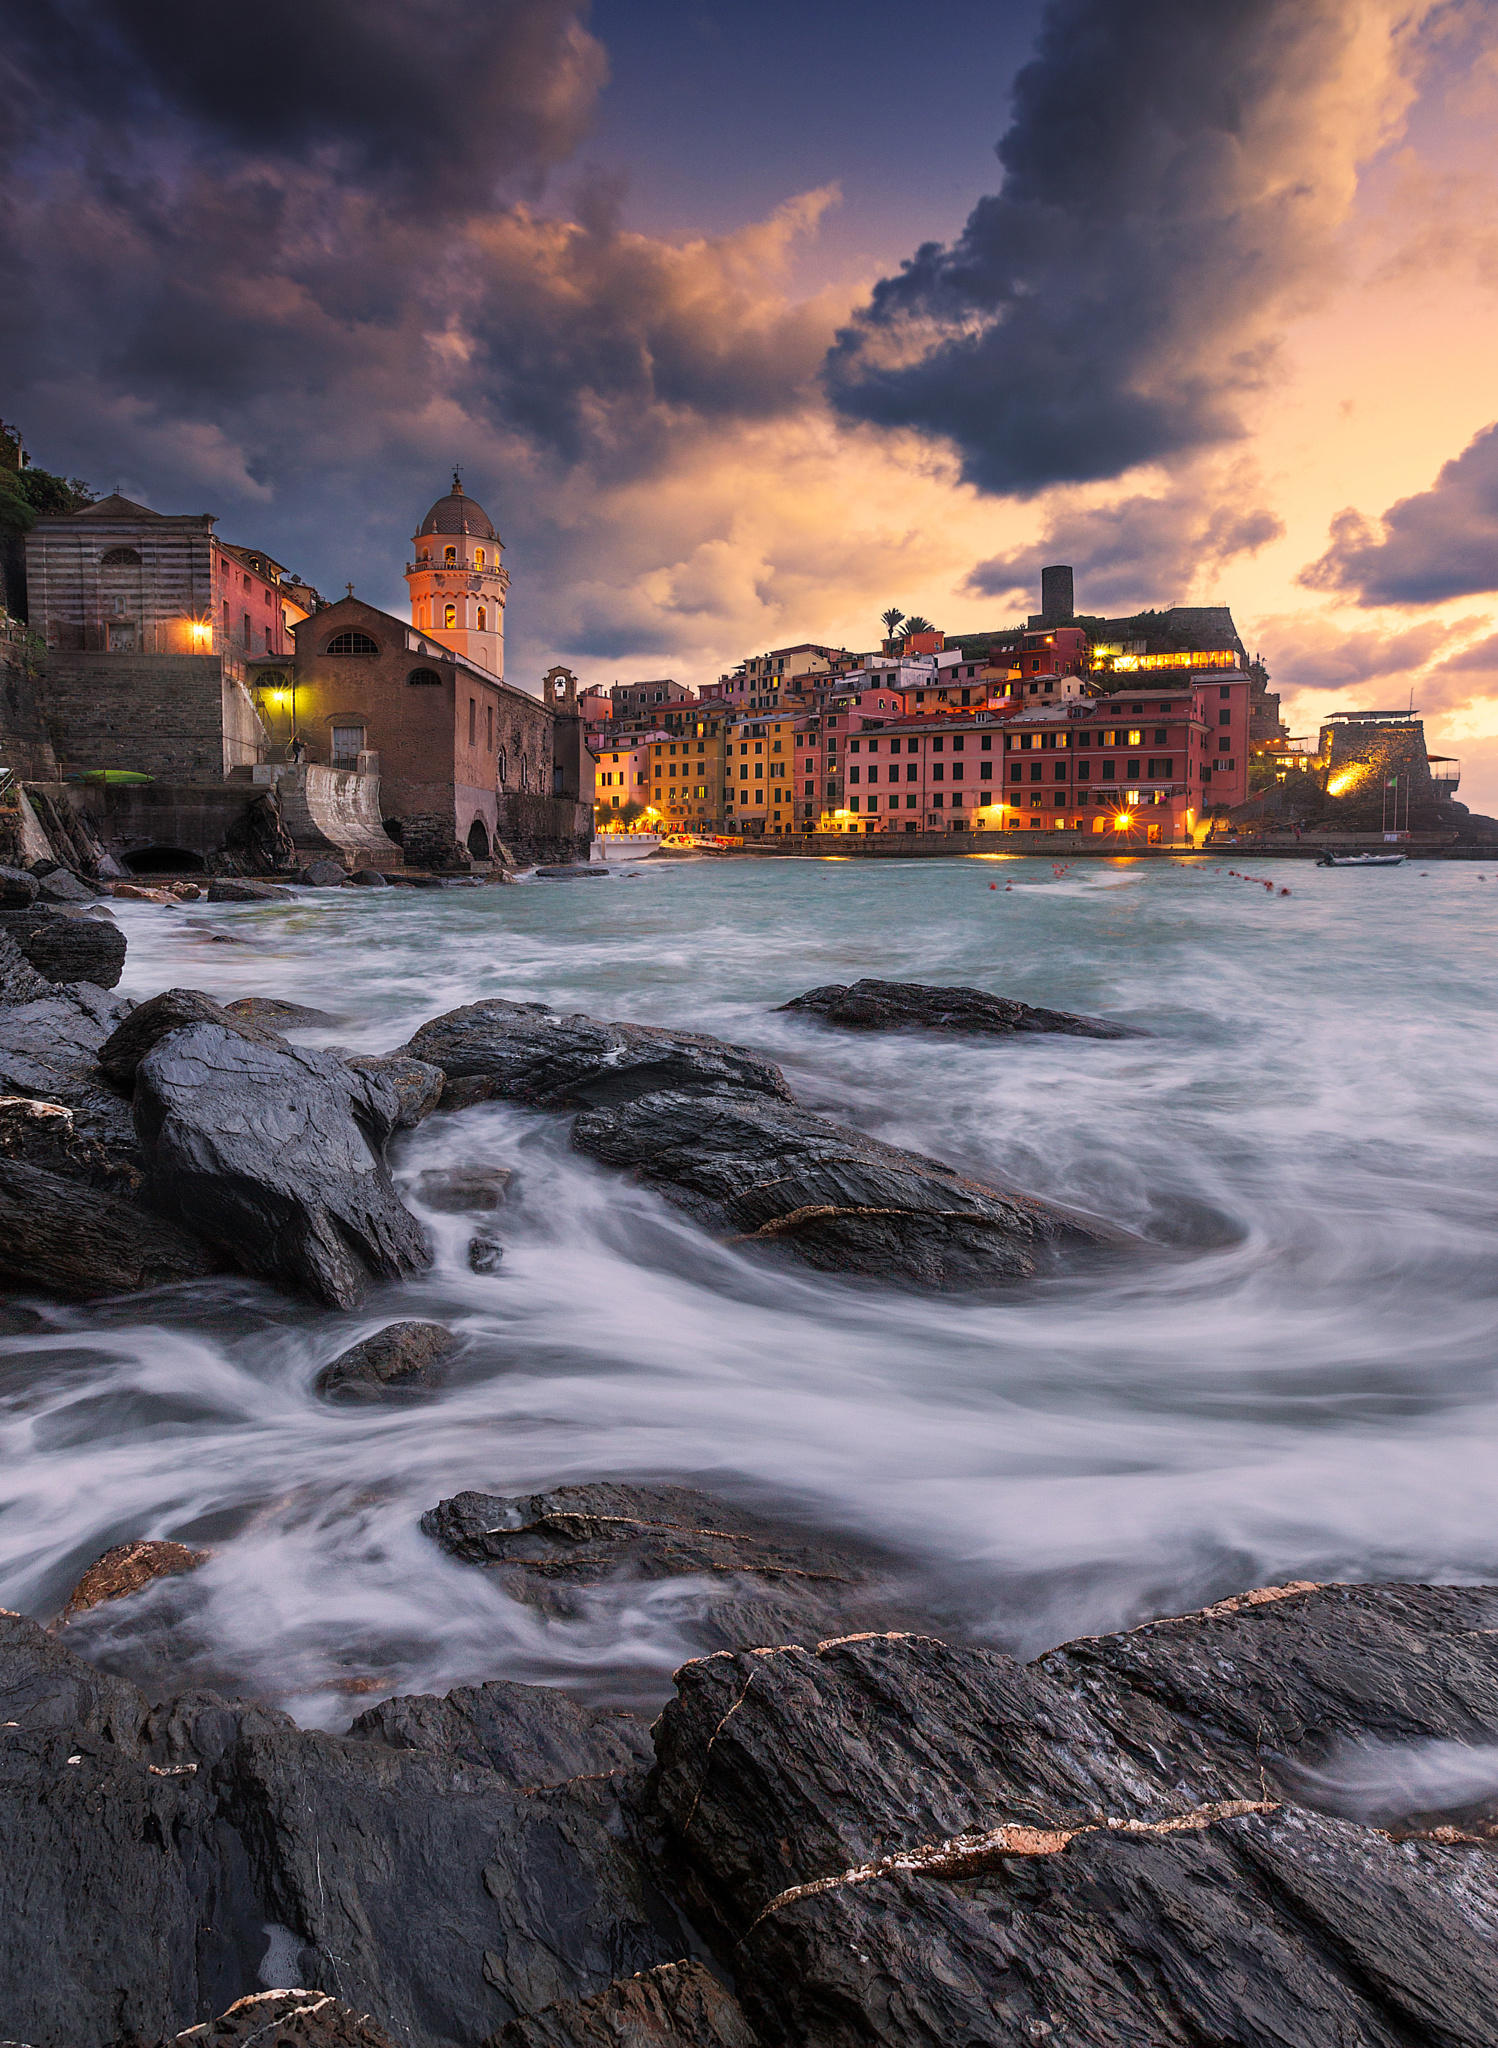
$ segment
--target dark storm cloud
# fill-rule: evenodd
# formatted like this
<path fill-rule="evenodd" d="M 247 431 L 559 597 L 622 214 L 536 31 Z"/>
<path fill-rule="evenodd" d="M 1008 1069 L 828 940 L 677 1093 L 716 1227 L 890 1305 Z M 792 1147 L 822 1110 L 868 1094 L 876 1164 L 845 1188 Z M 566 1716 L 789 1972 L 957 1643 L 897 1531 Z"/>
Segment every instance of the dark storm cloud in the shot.
<path fill-rule="evenodd" d="M 1263 382 L 1286 303 L 1311 285 L 1351 195 L 1354 163 L 1379 131 L 1389 76 L 1389 7 L 1371 0 L 1051 0 L 1034 59 L 1015 80 L 1013 123 L 998 145 L 1003 185 L 979 203 L 953 246 L 923 245 L 895 277 L 885 279 L 828 356 L 827 383 L 836 406 L 855 419 L 945 437 L 957 447 L 967 479 L 989 492 L 1028 494 L 1060 482 L 1106 478 L 1238 436 L 1240 400 Z M 893 123 L 892 147 L 918 148 L 919 127 Z"/>
<path fill-rule="evenodd" d="M 1066 561 L 1075 567 L 1078 608 L 1085 612 L 1105 612 L 1179 602 L 1194 576 L 1256 551 L 1283 534 L 1283 524 L 1276 514 L 1253 502 L 1247 483 L 1231 479 L 1214 487 L 1205 484 L 1161 497 L 1134 495 L 1105 507 L 1056 514 L 1041 542 L 979 564 L 968 578 L 969 589 L 986 597 L 1034 600 L 1044 564 Z"/>
<path fill-rule="evenodd" d="M 86 114 L 115 127 L 176 119 L 198 139 L 258 156 L 282 154 L 331 158 L 384 190 L 405 187 L 433 201 L 485 201 L 501 178 L 533 178 L 574 150 L 586 128 L 606 67 L 601 46 L 586 32 L 580 0 L 313 0 L 257 0 L 256 6 L 205 8 L 195 0 L 45 0 L 15 11 L 8 61 L 41 128 Z"/>
<path fill-rule="evenodd" d="M 1355 510 L 1344 511 L 1332 522 L 1330 547 L 1302 573 L 1299 580 L 1309 588 L 1354 593 L 1362 606 L 1434 604 L 1458 597 L 1498 591 L 1498 424 L 1478 434 L 1460 456 L 1445 463 L 1431 489 L 1396 502 L 1383 516 L 1381 532 Z"/>

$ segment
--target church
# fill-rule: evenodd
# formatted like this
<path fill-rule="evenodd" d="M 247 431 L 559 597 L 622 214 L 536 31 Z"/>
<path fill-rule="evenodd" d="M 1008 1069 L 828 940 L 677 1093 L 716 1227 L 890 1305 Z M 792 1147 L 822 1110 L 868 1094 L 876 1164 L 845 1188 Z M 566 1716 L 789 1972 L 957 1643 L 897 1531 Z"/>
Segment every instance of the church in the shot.
<path fill-rule="evenodd" d="M 566 669 L 549 672 L 540 700 L 504 681 L 503 629 L 509 578 L 495 525 L 455 473 L 451 490 L 432 505 L 416 529 L 405 574 L 410 593 L 409 624 L 349 593 L 292 625 L 293 659 L 260 658 L 247 663 L 247 677 L 266 732 L 269 759 L 379 775 L 383 826 L 412 866 L 441 867 L 465 857 L 487 861 L 501 845 L 520 855 L 587 855 L 593 780 L 576 705 L 576 680 Z"/>

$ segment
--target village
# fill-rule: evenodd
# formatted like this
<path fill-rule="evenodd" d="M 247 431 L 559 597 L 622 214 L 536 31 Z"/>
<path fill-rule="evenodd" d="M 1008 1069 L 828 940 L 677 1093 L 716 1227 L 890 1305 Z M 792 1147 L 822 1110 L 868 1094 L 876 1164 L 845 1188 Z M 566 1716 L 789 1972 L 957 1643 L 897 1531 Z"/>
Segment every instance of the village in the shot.
<path fill-rule="evenodd" d="M 1071 566 L 1043 570 L 1039 611 L 1007 629 L 946 632 L 891 605 L 871 651 L 806 641 L 756 654 L 698 689 L 668 677 L 601 685 L 558 663 L 527 688 L 505 674 L 505 544 L 459 473 L 413 524 L 404 619 L 346 590 L 329 599 L 262 548 L 220 537 L 214 514 L 165 514 L 116 492 L 97 499 L 32 466 L 16 430 L 0 428 L 0 461 L 28 515 L 7 534 L 0 630 L 0 769 L 10 789 L 12 857 L 66 855 L 75 841 L 126 875 L 329 860 L 354 873 L 491 874 L 528 864 L 579 865 L 595 851 L 962 853 L 996 845 L 1080 853 L 1182 851 L 1250 839 L 1263 850 L 1403 841 L 1435 849 L 1472 839 L 1453 759 L 1429 756 L 1416 709 L 1334 712 L 1311 738 L 1290 735 L 1263 660 L 1247 650 L 1227 605 L 1179 606 L 1111 618 L 1077 611 Z"/>

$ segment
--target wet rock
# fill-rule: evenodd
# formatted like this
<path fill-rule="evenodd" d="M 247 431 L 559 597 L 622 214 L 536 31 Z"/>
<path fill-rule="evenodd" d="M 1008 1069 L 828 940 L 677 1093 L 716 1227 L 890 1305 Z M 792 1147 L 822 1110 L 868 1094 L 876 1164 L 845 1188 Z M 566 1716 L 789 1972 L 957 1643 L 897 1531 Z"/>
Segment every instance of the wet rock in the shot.
<path fill-rule="evenodd" d="M 788 1100 L 791 1094 L 778 1067 L 765 1058 L 711 1037 L 630 1024 L 600 1022 L 582 1015 L 556 1016 L 543 1005 L 493 999 L 448 1012 L 421 1027 L 403 1051 L 441 1067 L 447 1078 L 445 1108 L 501 1097 L 548 1107 L 625 1102 L 653 1090 L 749 1090 Z"/>
<path fill-rule="evenodd" d="M 64 1105 L 21 1096 L 0 1096 L 0 1159 L 20 1161 L 58 1175 L 124 1195 L 134 1194 L 143 1183 L 134 1146 L 125 1151 L 80 1133 L 75 1112 Z"/>
<path fill-rule="evenodd" d="M 151 887 L 136 883 L 116 882 L 110 886 L 108 893 L 112 898 L 119 900 L 148 902 L 164 906 L 177 900 L 174 894 L 163 887 Z"/>
<path fill-rule="evenodd" d="M 33 967 L 8 933 L 0 927 L 0 1004 L 24 1003 L 45 997 L 52 993 L 53 985 Z"/>
<path fill-rule="evenodd" d="M 332 860 L 315 860 L 305 865 L 299 872 L 298 879 L 303 885 L 316 888 L 341 887 L 348 880 L 347 872 L 341 864 Z"/>
<path fill-rule="evenodd" d="M 272 997 L 253 996 L 236 999 L 224 1005 L 224 1011 L 229 1016 L 263 1026 L 277 1033 L 291 1028 L 330 1027 L 344 1021 L 341 1017 L 318 1008 Z"/>
<path fill-rule="evenodd" d="M 1134 1029 L 1107 1021 L 1033 1006 L 974 988 L 954 988 L 866 979 L 851 985 L 831 985 L 810 991 L 778 1007 L 783 1011 L 812 1013 L 829 1023 L 849 1029 L 919 1028 L 963 1035 L 1008 1036 L 1027 1033 L 1054 1033 L 1102 1039 L 1123 1039 L 1147 1035 Z"/>
<path fill-rule="evenodd" d="M 93 901 L 97 893 L 68 870 L 58 867 L 38 878 L 37 893 L 41 900 L 57 903 L 74 903 L 85 904 Z"/>
<path fill-rule="evenodd" d="M 319 1372 L 314 1384 L 317 1392 L 327 1397 L 348 1400 L 371 1400 L 417 1391 L 441 1382 L 440 1363 L 457 1348 L 461 1340 L 443 1324 L 416 1320 L 394 1322 L 345 1351 Z"/>
<path fill-rule="evenodd" d="M 398 1054 L 384 1056 L 356 1054 L 346 1057 L 345 1063 L 354 1070 L 383 1078 L 394 1090 L 400 1104 L 396 1127 L 402 1129 L 414 1128 L 440 1106 L 445 1088 L 445 1077 L 441 1070 L 428 1062 Z"/>
<path fill-rule="evenodd" d="M 249 1040 L 241 1026 L 202 1023 L 168 1033 L 143 1060 L 136 1075 L 135 1116 L 154 1204 L 253 1273 L 306 1290 L 334 1307 L 355 1307 L 372 1278 L 405 1278 L 429 1266 L 432 1257 L 421 1227 L 399 1202 L 381 1154 L 401 1115 L 396 1091 L 380 1076 L 354 1071 L 324 1053 Z"/>
<path fill-rule="evenodd" d="M 89 983 L 108 990 L 116 986 L 123 971 L 127 947 L 126 937 L 113 923 L 88 917 L 72 916 L 55 907 L 40 903 L 27 910 L 0 911 L 0 927 L 34 968 L 53 984 Z"/>
<path fill-rule="evenodd" d="M 196 1239 L 128 1198 L 10 1157 L 0 1157 L 0 1281 L 78 1300 L 101 1297 L 208 1276 L 218 1263 Z"/>
<path fill-rule="evenodd" d="M 540 866 L 533 871 L 537 877 L 545 879 L 584 879 L 606 877 L 611 872 L 606 866 L 590 863 L 570 863 Z"/>
<path fill-rule="evenodd" d="M 874 1558 L 796 1528 L 783 1528 L 687 1487 L 595 1481 L 516 1498 L 464 1491 L 422 1516 L 420 1528 L 453 1556 L 495 1572 L 508 1595 L 561 1617 L 586 1611 L 586 1589 L 674 1579 L 700 1579 L 708 1583 L 692 1630 L 705 1646 L 786 1641 L 813 1641 L 842 1629 L 887 1626 L 893 1613 Z"/>
<path fill-rule="evenodd" d="M 478 1165 L 423 1170 L 417 1178 L 416 1191 L 418 1199 L 426 1206 L 440 1212 L 457 1214 L 491 1212 L 502 1206 L 512 1174 L 509 1169 Z"/>
<path fill-rule="evenodd" d="M 208 884 L 207 901 L 214 903 L 283 902 L 287 901 L 285 888 L 269 884 L 235 877 L 214 877 Z"/>
<path fill-rule="evenodd" d="M 1034 1198 L 983 1183 L 930 1158 L 904 1151 L 767 1096 L 732 1091 L 700 1096 L 672 1090 L 578 1116 L 573 1128 L 573 1146 L 610 1164 L 631 1169 L 698 1221 L 740 1243 L 782 1247 L 816 1269 L 947 1289 L 978 1287 L 1034 1272 L 1039 1256 L 1052 1245 L 1106 1241 L 1102 1230 Z"/>
<path fill-rule="evenodd" d="M 62 1624 L 101 1604 L 127 1597 L 161 1578 L 191 1572 L 206 1561 L 207 1553 L 169 1540 L 145 1540 L 114 1545 L 89 1567 L 71 1590 L 60 1617 Z"/>
<path fill-rule="evenodd" d="M 397 1696 L 361 1714 L 350 1727 L 349 1735 L 485 1766 L 521 1787 L 552 1787 L 573 1779 L 644 1770 L 654 1760 L 648 1730 L 632 1716 L 589 1709 L 554 1689 L 495 1680 L 484 1685 L 457 1688 L 445 1696 Z"/>
<path fill-rule="evenodd" d="M 37 878 L 25 870 L 0 865 L 0 908 L 27 908 L 36 901 L 38 890 Z"/>
<path fill-rule="evenodd" d="M 122 1158 L 134 1159 L 138 1151 L 128 1103 L 106 1082 L 97 1065 L 98 1052 L 132 1005 L 87 982 L 64 987 L 49 987 L 45 996 L 0 1007 L 0 1093 L 28 1096 L 73 1110 L 77 1134 L 97 1139 Z"/>
<path fill-rule="evenodd" d="M 487 1275 L 497 1271 L 503 1257 L 503 1248 L 497 1240 L 486 1234 L 476 1234 L 470 1238 L 467 1249 L 467 1262 L 471 1271 L 478 1275 Z"/>
<path fill-rule="evenodd" d="M 629 1842 L 622 1785 L 607 1777 L 527 1790 L 481 1762 L 426 1749 L 303 1730 L 269 1711 L 198 1694 L 150 1708 L 135 1688 L 96 1672 L 30 1622 L 0 1614 L 0 1701 L 7 1721 L 0 1781 L 0 1933 L 6 2031 L 37 2048 L 105 2048 L 123 2038 L 167 2042 L 255 1990 L 270 1947 L 277 1967 L 317 1985 L 336 1983 L 341 2003 L 408 2048 L 447 2048 L 484 2039 L 511 2018 L 604 1989 L 613 1978 L 681 1957 L 684 1938 Z"/>
<path fill-rule="evenodd" d="M 1338 1641 L 1334 1606 L 1292 1599 L 1170 1625 L 1143 1663 L 1194 1673 L 1206 1726 L 1162 1709 L 1159 1690 L 1135 1689 L 1130 1634 L 1067 1647 L 1033 1666 L 918 1636 L 887 1636 L 699 1660 L 677 1673 L 678 1695 L 657 1724 L 659 1812 L 696 1913 L 734 1956 L 740 1997 L 773 2038 L 849 2048 L 895 2041 L 918 2048 L 1049 2039 L 1187 2048 L 1204 2041 L 1320 2048 L 1326 2043 L 1481 2042 L 1498 1988 L 1498 1964 L 1469 1931 L 1498 1907 L 1498 1869 L 1488 1849 L 1452 1834 L 1407 1840 L 1288 1804 L 1275 1790 L 1268 1755 L 1245 1783 L 1253 1700 L 1235 1698 L 1251 1641 L 1260 1691 L 1275 1695 L 1279 1659 L 1297 1673 L 1288 1690 L 1303 1732 L 1359 1722 L 1365 1706 L 1406 1725 L 1394 1686 L 1408 1675 L 1421 1697 L 1411 1724 L 1456 1736 L 1491 1711 L 1498 1674 L 1498 1589 L 1355 1588 L 1353 1639 Z"/>
<path fill-rule="evenodd" d="M 390 886 L 387 877 L 379 871 L 369 868 L 362 868 L 353 872 L 349 879 L 354 886 L 370 888 L 384 888 Z"/>
<path fill-rule="evenodd" d="M 212 1023 L 230 1029 L 250 1041 L 272 1046 L 282 1043 L 276 1034 L 246 1018 L 234 1017 L 204 992 L 188 988 L 168 989 L 138 1005 L 111 1034 L 98 1051 L 98 1066 L 107 1078 L 121 1088 L 131 1088 L 141 1061 L 168 1033 L 200 1023 Z"/>
<path fill-rule="evenodd" d="M 757 2048 L 758 2039 L 733 1994 L 702 1964 L 689 1958 L 616 1982 L 590 1999 L 560 2003 L 506 2025 L 483 2048 Z"/>
<path fill-rule="evenodd" d="M 368 2014 L 358 2013 L 324 1991 L 295 1989 L 257 1992 L 236 2001 L 222 2016 L 152 2044 L 152 2048 L 396 2048 L 392 2039 Z M 135 2048 L 135 2044 L 123 2043 L 120 2048 Z"/>

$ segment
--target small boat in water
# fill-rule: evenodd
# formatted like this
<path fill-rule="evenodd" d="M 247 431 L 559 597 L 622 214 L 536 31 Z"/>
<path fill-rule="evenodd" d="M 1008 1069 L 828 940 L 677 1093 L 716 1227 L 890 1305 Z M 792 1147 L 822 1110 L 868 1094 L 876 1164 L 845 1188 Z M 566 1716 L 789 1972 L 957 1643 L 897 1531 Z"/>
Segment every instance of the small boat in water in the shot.
<path fill-rule="evenodd" d="M 1325 851 L 1315 864 L 1320 867 L 1345 868 L 1396 867 L 1406 863 L 1408 856 L 1401 852 L 1336 854 Z"/>

